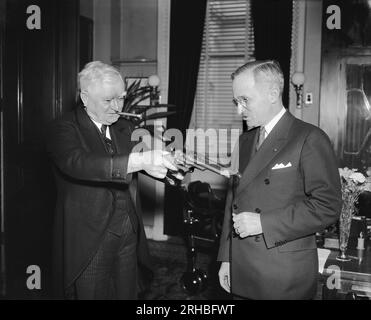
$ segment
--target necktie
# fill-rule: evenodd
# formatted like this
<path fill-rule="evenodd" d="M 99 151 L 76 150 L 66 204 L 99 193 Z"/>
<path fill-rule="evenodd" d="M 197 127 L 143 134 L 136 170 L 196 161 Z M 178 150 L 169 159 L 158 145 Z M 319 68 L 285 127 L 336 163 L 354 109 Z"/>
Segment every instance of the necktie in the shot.
<path fill-rule="evenodd" d="M 256 150 L 258 150 L 264 141 L 265 139 L 265 135 L 266 131 L 264 126 L 261 126 L 260 129 L 259 135 L 256 147 Z"/>
<path fill-rule="evenodd" d="M 106 150 L 111 154 L 114 154 L 115 152 L 114 146 L 111 139 L 107 138 L 106 135 L 107 125 L 102 125 L 101 127 L 101 131 L 102 137 L 104 141 L 106 146 Z"/>
<path fill-rule="evenodd" d="M 101 128 L 101 130 L 100 128 L 102 136 L 106 137 L 106 135 L 107 125 L 103 125 L 102 123 Z"/>

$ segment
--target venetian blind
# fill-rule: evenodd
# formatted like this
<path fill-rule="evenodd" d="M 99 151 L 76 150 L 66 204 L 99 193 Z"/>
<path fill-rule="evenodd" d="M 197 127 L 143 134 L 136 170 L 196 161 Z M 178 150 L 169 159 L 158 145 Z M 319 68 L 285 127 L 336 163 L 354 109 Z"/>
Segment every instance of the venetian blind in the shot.
<path fill-rule="evenodd" d="M 232 72 L 246 61 L 253 57 L 254 49 L 254 41 L 252 23 L 250 12 L 250 0 L 208 0 L 207 10 L 204 29 L 202 49 L 192 118 L 191 127 L 205 130 L 210 129 L 227 129 L 229 133 L 231 129 L 242 129 L 242 120 L 232 102 L 232 89 L 230 76 Z M 230 152 L 230 134 L 226 137 L 218 137 L 218 141 L 209 141 L 213 144 L 218 143 L 226 143 Z"/>

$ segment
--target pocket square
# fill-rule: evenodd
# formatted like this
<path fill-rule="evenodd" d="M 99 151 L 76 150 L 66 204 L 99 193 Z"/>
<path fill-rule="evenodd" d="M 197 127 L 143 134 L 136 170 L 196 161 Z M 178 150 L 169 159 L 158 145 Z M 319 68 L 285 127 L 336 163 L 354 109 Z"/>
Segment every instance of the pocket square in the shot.
<path fill-rule="evenodd" d="M 282 163 L 278 164 L 278 162 L 273 168 L 272 166 L 272 170 L 283 169 L 283 168 L 287 168 L 292 166 L 291 162 L 289 162 L 285 165 Z"/>

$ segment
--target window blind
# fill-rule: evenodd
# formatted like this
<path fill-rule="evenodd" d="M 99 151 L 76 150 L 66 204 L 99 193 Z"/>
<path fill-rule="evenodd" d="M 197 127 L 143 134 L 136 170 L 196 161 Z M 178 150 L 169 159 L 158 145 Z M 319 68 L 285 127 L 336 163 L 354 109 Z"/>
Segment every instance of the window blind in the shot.
<path fill-rule="evenodd" d="M 242 130 L 242 120 L 232 102 L 232 84 L 230 76 L 235 69 L 254 56 L 254 41 L 249 0 L 208 0 L 204 30 L 202 48 L 191 126 L 197 129 L 227 129 L 228 135 L 219 135 L 216 142 L 215 137 L 210 137 L 209 144 L 225 145 L 230 154 L 231 148 L 231 129 L 237 129 Z M 197 145 L 197 152 L 204 152 L 209 156 L 214 157 L 213 150 L 206 143 L 204 151 Z"/>

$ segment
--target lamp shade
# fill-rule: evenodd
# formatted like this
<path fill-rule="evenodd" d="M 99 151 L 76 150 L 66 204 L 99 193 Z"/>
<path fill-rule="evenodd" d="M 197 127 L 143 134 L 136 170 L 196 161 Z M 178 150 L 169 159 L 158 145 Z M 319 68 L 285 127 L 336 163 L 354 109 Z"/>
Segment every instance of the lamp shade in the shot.
<path fill-rule="evenodd" d="M 160 82 L 160 78 L 156 75 L 151 75 L 148 80 L 149 85 L 153 87 L 155 87 L 159 86 Z"/>
<path fill-rule="evenodd" d="M 305 81 L 305 78 L 304 73 L 300 72 L 295 72 L 292 77 L 292 83 L 295 85 L 303 85 Z"/>

